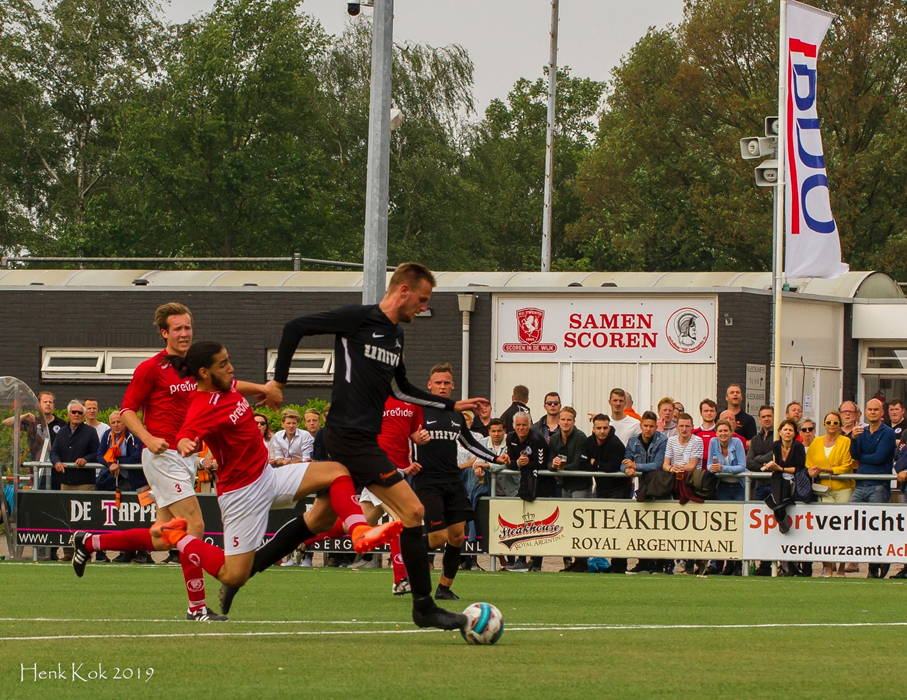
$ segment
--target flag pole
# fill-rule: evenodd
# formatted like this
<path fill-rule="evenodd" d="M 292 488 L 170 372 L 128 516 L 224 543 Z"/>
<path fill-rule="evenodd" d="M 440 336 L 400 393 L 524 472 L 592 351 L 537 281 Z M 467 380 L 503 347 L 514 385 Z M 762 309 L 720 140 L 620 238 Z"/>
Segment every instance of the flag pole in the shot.
<path fill-rule="evenodd" d="M 775 191 L 774 228 L 776 232 L 774 244 L 773 267 L 773 360 L 772 379 L 775 431 L 781 419 L 782 401 L 781 358 L 782 340 L 781 336 L 782 294 L 784 279 L 785 195 L 786 179 L 787 115 L 788 44 L 787 35 L 787 0 L 780 0 L 779 34 L 778 95 L 778 111 L 779 125 L 777 155 L 778 176 Z"/>

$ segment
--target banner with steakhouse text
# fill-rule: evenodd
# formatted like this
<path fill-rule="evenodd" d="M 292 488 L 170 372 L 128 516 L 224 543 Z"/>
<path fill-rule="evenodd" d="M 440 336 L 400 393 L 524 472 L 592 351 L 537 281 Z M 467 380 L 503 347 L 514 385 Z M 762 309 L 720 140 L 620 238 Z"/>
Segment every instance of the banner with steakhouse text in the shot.
<path fill-rule="evenodd" d="M 543 297 L 499 297 L 496 306 L 496 360 L 510 362 L 569 361 L 598 362 L 619 362 L 642 361 L 706 363 L 716 362 L 716 297 L 688 297 L 610 296 Z"/>
<path fill-rule="evenodd" d="M 790 529 L 785 535 L 780 532 L 776 518 L 764 504 L 749 503 L 745 506 L 744 525 L 744 559 L 752 560 L 894 563 L 907 561 L 907 508 L 901 505 L 852 503 L 842 504 L 797 504 L 786 509 Z"/>
<path fill-rule="evenodd" d="M 531 502 L 504 498 L 491 500 L 490 516 L 489 551 L 494 555 L 607 557 L 673 559 L 704 559 L 741 560 L 743 552 L 743 504 L 730 502 L 689 503 L 683 506 L 675 502 L 647 502 L 596 500 L 548 499 Z"/>

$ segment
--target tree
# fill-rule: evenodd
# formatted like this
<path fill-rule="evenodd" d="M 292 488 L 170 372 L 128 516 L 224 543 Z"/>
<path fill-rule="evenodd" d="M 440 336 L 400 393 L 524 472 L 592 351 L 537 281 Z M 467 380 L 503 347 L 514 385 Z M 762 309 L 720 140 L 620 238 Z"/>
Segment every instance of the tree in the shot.
<path fill-rule="evenodd" d="M 124 183 L 94 220 L 97 246 L 120 248 L 134 254 L 213 256 L 291 255 L 295 250 L 319 258 L 327 249 L 317 232 L 331 216 L 331 203 L 325 196 L 332 188 L 317 172 L 324 155 L 316 138 L 319 122 L 315 61 L 327 40 L 314 19 L 296 12 L 301 0 L 219 0 L 210 13 L 173 29 L 161 79 L 127 107 L 122 127 L 123 149 L 120 160 Z M 138 238 L 137 231 L 152 234 Z"/>
<path fill-rule="evenodd" d="M 392 84 L 392 104 L 403 112 L 406 121 L 391 136 L 388 238 L 388 260 L 418 259 L 438 269 L 464 269 L 472 260 L 462 244 L 461 231 L 456 225 L 459 214 L 466 205 L 461 184 L 462 145 L 463 119 L 473 111 L 472 88 L 473 66 L 464 49 L 458 46 L 435 48 L 422 44 L 394 45 Z M 355 231 L 354 248 L 344 254 L 361 259 L 364 222 L 371 55 L 371 24 L 361 19 L 350 24 L 320 64 L 320 81 L 324 96 L 326 166 L 338 189 L 335 210 L 346 228 L 341 240 L 350 240 L 348 232 Z"/>
<path fill-rule="evenodd" d="M 113 159 L 120 145 L 114 133 L 121 107 L 156 70 L 155 54 L 161 27 L 156 18 L 157 4 L 152 0 L 50 0 L 40 12 L 27 0 L 9 0 L 0 13 L 0 151 L 0 224 L 6 233 L 1 243 L 8 248 L 27 246 L 32 252 L 69 253 L 83 251 L 90 203 L 109 187 Z"/>
<path fill-rule="evenodd" d="M 471 230 L 481 266 L 496 269 L 537 269 L 540 263 L 547 115 L 547 79 L 517 80 L 506 101 L 493 100 L 486 110 L 484 119 L 473 130 L 467 142 L 468 155 L 463 170 L 463 184 L 473 199 L 473 204 L 464 211 L 472 218 L 463 228 Z M 558 71 L 556 112 L 557 134 L 555 140 L 552 268 L 559 269 L 585 267 L 589 261 L 576 261 L 577 251 L 564 234 L 567 225 L 579 215 L 579 201 L 573 184 L 581 159 L 589 147 L 604 88 L 603 82 L 571 77 L 569 67 Z"/>
<path fill-rule="evenodd" d="M 584 203 L 582 217 L 569 231 L 577 246 L 601 269 L 637 269 L 650 270 L 769 269 L 771 264 L 771 192 L 754 188 L 751 164 L 739 160 L 738 138 L 762 132 L 762 118 L 776 112 L 778 10 L 776 3 L 753 3 L 748 0 L 688 0 L 680 27 L 648 32 L 616 70 L 594 148 L 580 169 L 576 190 Z M 819 111 L 831 185 L 832 205 L 842 236 L 844 256 L 854 266 L 880 266 L 902 242 L 905 203 L 895 194 L 905 183 L 903 88 L 903 71 L 907 33 L 904 0 L 846 2 L 829 0 L 817 4 L 840 15 L 821 50 L 819 68 Z"/>

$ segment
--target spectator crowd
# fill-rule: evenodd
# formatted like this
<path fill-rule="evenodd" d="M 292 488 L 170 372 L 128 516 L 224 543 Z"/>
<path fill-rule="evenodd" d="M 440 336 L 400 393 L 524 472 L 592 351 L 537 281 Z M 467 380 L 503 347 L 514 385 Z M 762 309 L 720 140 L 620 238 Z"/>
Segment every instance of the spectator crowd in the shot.
<path fill-rule="evenodd" d="M 789 403 L 775 433 L 773 408 L 765 404 L 753 417 L 744 410 L 742 387 L 734 383 L 727 387 L 723 412 L 711 397 L 699 401 L 697 420 L 681 403 L 666 395 L 652 409 L 637 413 L 630 393 L 618 387 L 610 391 L 607 411 L 580 416 L 554 390 L 543 396 L 543 415 L 533 422 L 528 388 L 515 385 L 509 407 L 495 418 L 488 403 L 465 415 L 468 428 L 494 455 L 509 454 L 510 465 L 488 464 L 462 449 L 458 455 L 463 480 L 474 509 L 482 498 L 494 495 L 533 501 L 538 498 L 645 500 L 674 499 L 680 503 L 745 500 L 744 472 L 768 472 L 771 478 L 754 481 L 751 498 L 765 502 L 775 513 L 782 534 L 788 530 L 786 509 L 796 502 L 857 503 L 888 503 L 893 496 L 889 482 L 829 479 L 849 475 L 891 475 L 902 492 L 907 492 L 907 420 L 903 400 L 873 398 L 865 405 L 865 418 L 856 402 L 846 401 L 817 421 L 804 415 L 800 402 Z M 22 426 L 47 446 L 32 456 L 53 466 L 39 476 L 55 490 L 129 492 L 148 486 L 141 469 L 123 469 L 121 465 L 141 465 L 142 443 L 126 427 L 118 411 L 109 413 L 109 424 L 98 420 L 99 403 L 93 399 L 68 401 L 65 421 L 54 415 L 56 397 L 46 390 L 37 396 L 43 422 L 25 413 Z M 272 432 L 267 415 L 255 413 L 273 468 L 297 462 L 328 459 L 321 431 L 331 405 L 323 411 L 286 408 L 280 413 L 280 429 Z M 742 575 L 741 562 L 640 559 L 632 569 L 623 559 L 610 560 L 610 573 L 685 573 Z M 212 490 L 218 465 L 203 447 L 197 459 L 199 493 Z M 499 563 L 508 571 L 541 570 L 541 558 L 499 557 Z M 855 564 L 823 563 L 821 576 L 841 576 L 858 570 Z M 813 565 L 782 562 L 781 575 L 813 575 Z M 148 553 L 122 552 L 113 562 L 150 563 Z M 334 556 L 331 566 L 372 565 L 370 559 Z M 563 571 L 589 571 L 586 559 L 564 560 Z M 311 553 L 300 553 L 283 564 L 312 566 Z M 870 564 L 867 575 L 880 579 L 888 575 L 888 565 Z M 759 562 L 756 575 L 771 575 L 770 562 Z M 56 550 L 39 551 L 39 559 L 58 559 Z M 482 529 L 472 522 L 467 536 L 474 541 Z M 476 559 L 464 556 L 463 568 L 478 567 Z M 73 550 L 64 549 L 60 560 L 70 560 Z M 907 565 L 892 576 L 907 578 Z M 103 552 L 96 553 L 97 561 L 110 561 Z M 164 561 L 179 561 L 173 553 Z M 80 468 L 93 463 L 99 468 Z"/>

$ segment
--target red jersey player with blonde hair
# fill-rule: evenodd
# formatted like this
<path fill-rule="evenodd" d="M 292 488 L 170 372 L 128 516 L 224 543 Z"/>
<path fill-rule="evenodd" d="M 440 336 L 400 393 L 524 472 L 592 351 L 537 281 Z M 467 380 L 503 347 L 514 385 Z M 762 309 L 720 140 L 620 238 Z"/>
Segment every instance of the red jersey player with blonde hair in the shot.
<path fill-rule="evenodd" d="M 292 508 L 295 502 L 310 494 L 329 488 L 329 494 L 318 495 L 311 510 L 297 518 L 314 533 L 327 529 L 339 516 L 352 533 L 354 547 L 360 554 L 387 542 L 402 530 L 402 523 L 396 521 L 373 528 L 369 527 L 356 501 L 353 483 L 347 470 L 337 462 L 295 463 L 280 469 L 271 469 L 268 464 L 268 451 L 263 443 L 249 403 L 237 390 L 228 353 L 221 344 L 210 341 L 198 341 L 190 347 L 185 357 L 170 357 L 172 366 L 184 380 L 192 376 L 199 384 L 177 436 L 179 454 L 185 458 L 194 453 L 204 440 L 218 462 L 217 492 L 224 525 L 224 549 L 217 548 L 188 533 L 186 519 L 176 518 L 166 523 L 157 523 L 149 530 L 133 530 L 126 533 L 149 533 L 155 550 L 176 546 L 184 557 L 223 583 L 232 586 L 241 586 L 249 577 L 256 548 L 265 536 L 270 508 Z M 74 537 L 76 548 L 85 552 L 99 548 L 101 537 L 77 532 Z"/>

